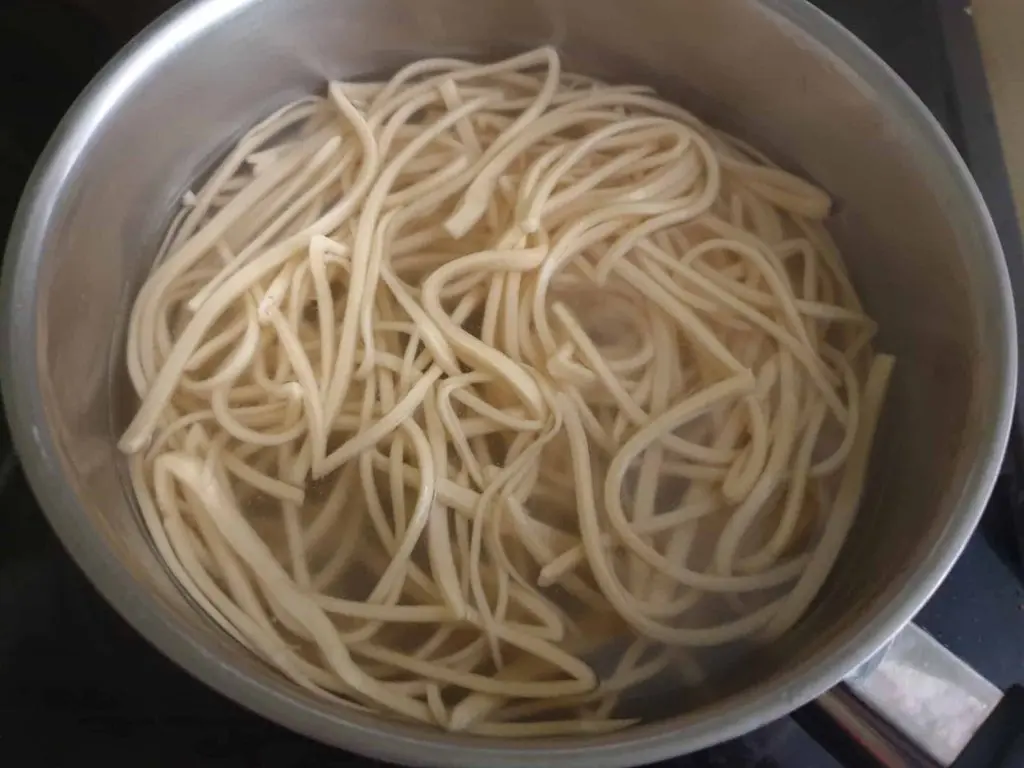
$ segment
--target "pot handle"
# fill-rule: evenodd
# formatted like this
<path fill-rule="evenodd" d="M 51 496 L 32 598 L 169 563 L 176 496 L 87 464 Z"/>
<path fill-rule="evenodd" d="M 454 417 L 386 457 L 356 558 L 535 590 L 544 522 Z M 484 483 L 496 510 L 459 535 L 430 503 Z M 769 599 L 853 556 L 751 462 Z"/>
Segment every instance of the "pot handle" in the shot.
<path fill-rule="evenodd" d="M 1024 764 L 1024 687 L 1015 687 L 1005 694 L 916 625 L 910 623 L 882 651 L 848 677 L 845 682 L 819 698 L 815 704 L 876 763 L 887 768 L 949 767 L 954 768 L 1021 768 Z"/>

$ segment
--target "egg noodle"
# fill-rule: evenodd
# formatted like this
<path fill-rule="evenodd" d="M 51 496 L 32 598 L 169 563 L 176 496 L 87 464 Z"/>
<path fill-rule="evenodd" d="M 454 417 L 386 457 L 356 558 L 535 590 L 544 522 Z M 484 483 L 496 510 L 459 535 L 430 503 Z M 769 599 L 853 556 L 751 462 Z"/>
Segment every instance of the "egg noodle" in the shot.
<path fill-rule="evenodd" d="M 196 191 L 187 193 L 131 313 L 126 363 L 141 404 L 120 440 L 146 528 L 171 573 L 199 608 L 236 640 L 298 685 L 336 702 L 450 729 L 502 737 L 606 732 L 636 721 L 622 712 L 622 697 L 657 676 L 700 682 L 699 649 L 775 639 L 801 619 L 822 586 L 853 523 L 893 359 L 870 351 L 875 331 L 822 224 L 832 207 L 827 194 L 642 87 L 610 85 L 562 71 L 557 53 L 545 47 L 492 65 L 438 58 L 414 62 L 385 82 L 330 83 L 325 97 L 306 97 L 275 112 L 243 137 Z"/>

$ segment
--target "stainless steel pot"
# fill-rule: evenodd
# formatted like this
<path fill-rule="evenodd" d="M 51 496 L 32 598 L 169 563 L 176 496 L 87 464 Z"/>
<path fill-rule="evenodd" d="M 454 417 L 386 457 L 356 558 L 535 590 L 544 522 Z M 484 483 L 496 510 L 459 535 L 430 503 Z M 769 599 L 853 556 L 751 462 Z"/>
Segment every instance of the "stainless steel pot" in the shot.
<path fill-rule="evenodd" d="M 948 571 L 974 528 L 992 486 L 1007 437 L 1017 370 L 1014 316 L 1003 256 L 979 193 L 947 138 L 906 86 L 856 39 L 801 0 L 195 0 L 159 21 L 109 65 L 68 113 L 27 188 L 11 237 L 3 276 L 3 391 L 25 467 L 50 521 L 86 574 L 139 631 L 185 669 L 256 712 L 323 741 L 391 760 L 420 765 L 503 766 L 544 763 L 593 768 L 645 763 L 705 747 L 756 728 L 825 693 L 871 657 L 911 619 Z M 443 734 L 325 705 L 269 671 L 201 616 L 169 579 L 141 530 L 113 442 L 130 404 L 120 363 L 125 317 L 177 195 L 254 119 L 329 78 L 385 72 L 413 58 L 439 54 L 490 56 L 541 43 L 558 44 L 572 68 L 615 79 L 648 82 L 811 175 L 837 196 L 842 209 L 834 225 L 856 283 L 883 329 L 880 346 L 900 357 L 862 514 L 829 584 L 799 627 L 695 699 L 666 701 L 662 719 L 614 736 L 531 742 L 503 742 Z"/>

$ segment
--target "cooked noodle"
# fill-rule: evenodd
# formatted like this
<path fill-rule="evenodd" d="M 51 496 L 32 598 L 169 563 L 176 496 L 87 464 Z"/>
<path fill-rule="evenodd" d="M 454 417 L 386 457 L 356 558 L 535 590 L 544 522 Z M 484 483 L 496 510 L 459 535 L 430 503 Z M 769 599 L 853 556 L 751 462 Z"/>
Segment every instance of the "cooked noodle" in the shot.
<path fill-rule="evenodd" d="M 326 97 L 308 97 L 276 112 L 248 133 L 196 192 L 188 192 L 131 314 L 126 363 L 141 405 L 121 439 L 145 525 L 176 581 L 222 629 L 298 685 L 338 702 L 451 729 L 508 737 L 607 732 L 631 724 L 622 698 L 659 675 L 694 684 L 702 678 L 699 649 L 771 641 L 798 622 L 822 586 L 852 525 L 893 360 L 870 350 L 874 330 L 821 223 L 831 210 L 828 195 L 642 87 L 612 86 L 561 71 L 557 54 L 546 48 L 487 66 L 442 59 L 419 61 L 382 83 L 331 83 Z"/>

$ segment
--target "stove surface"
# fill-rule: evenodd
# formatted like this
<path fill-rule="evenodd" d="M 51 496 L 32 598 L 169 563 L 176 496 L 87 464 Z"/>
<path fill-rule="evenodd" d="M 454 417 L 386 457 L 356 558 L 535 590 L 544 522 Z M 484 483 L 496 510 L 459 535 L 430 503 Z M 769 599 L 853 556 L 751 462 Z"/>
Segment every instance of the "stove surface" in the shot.
<path fill-rule="evenodd" d="M 23 740 L 32 748 L 36 764 L 57 768 L 100 756 L 113 765 L 142 761 L 148 766 L 231 766 L 382 765 L 323 747 L 254 716 L 185 674 L 145 642 L 98 596 L 50 532 L 14 459 L 4 421 L 0 419 L 0 658 L 0 744 L 10 749 Z M 7 75 L 0 84 L 4 104 L 18 106 L 0 117 L 0 228 L 5 229 L 32 164 L 60 116 L 92 74 L 137 29 L 170 4 L 167 0 L 125 3 L 120 0 L 7 0 L 0 11 L 0 64 Z M 964 73 L 978 64 L 962 3 L 931 0 L 819 0 L 815 3 L 860 36 L 902 75 L 959 143 L 975 171 L 1009 243 L 1010 258 L 1021 258 L 1014 216 L 1003 216 L 1008 190 L 990 148 L 995 133 L 985 135 L 983 84 Z M 1015 520 L 1024 506 L 1024 477 L 1012 452 L 984 521 L 951 576 L 919 617 L 921 624 L 1000 687 L 1019 682 L 1024 670 L 1024 586 Z M 832 768 L 859 764 L 858 756 L 820 734 L 814 714 L 806 711 L 727 745 L 663 764 L 675 768 L 710 766 Z"/>

